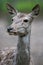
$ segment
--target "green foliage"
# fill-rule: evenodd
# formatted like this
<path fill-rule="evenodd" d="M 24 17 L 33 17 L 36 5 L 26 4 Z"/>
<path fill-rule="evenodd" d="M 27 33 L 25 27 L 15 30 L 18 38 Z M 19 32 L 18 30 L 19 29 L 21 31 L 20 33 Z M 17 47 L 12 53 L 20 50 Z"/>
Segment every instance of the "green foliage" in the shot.
<path fill-rule="evenodd" d="M 27 12 L 31 11 L 32 8 L 37 4 L 39 4 L 42 11 L 43 5 L 43 1 L 41 0 L 42 1 L 38 0 L 27 0 L 23 1 L 25 0 L 21 1 L 23 0 L 19 1 L 16 5 L 16 7 L 19 11 L 24 12 L 22 11 Z"/>
<path fill-rule="evenodd" d="M 33 7 L 37 4 L 39 4 L 41 8 L 42 11 L 43 7 L 43 0 L 0 0 L 0 12 L 2 12 L 6 13 L 7 10 L 6 5 L 7 2 L 11 4 L 12 6 L 16 7 L 19 11 L 23 12 L 27 12 L 31 11 L 32 7 Z"/>
<path fill-rule="evenodd" d="M 34 2 L 19 2 L 19 4 L 18 2 L 16 6 L 17 8 L 17 9 L 23 12 L 24 11 L 25 12 L 29 12 L 35 4 Z"/>
<path fill-rule="evenodd" d="M 3 11 L 1 12 L 6 11 L 6 9 L 5 5 L 7 1 L 8 0 L 0 0 L 0 11 Z"/>

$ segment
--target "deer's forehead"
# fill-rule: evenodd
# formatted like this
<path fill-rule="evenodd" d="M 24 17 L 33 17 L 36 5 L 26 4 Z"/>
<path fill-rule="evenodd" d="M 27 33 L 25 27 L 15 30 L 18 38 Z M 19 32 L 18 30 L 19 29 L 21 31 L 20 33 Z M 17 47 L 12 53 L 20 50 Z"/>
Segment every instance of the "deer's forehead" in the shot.
<path fill-rule="evenodd" d="M 18 19 L 23 18 L 27 16 L 27 14 L 21 13 L 17 13 L 17 15 L 13 17 L 13 19 L 18 18 Z"/>

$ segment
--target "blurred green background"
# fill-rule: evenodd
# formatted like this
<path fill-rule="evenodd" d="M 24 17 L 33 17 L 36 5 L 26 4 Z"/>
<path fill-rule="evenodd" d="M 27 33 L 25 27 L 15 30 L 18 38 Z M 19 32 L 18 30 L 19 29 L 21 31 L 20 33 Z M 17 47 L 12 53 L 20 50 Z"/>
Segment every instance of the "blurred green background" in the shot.
<path fill-rule="evenodd" d="M 28 12 L 26 13 L 30 12 L 33 7 L 37 4 L 39 4 L 41 9 L 40 10 L 42 14 L 43 10 L 43 0 L 0 0 L 0 14 L 4 14 L 2 13 L 6 14 L 7 12 L 6 3 L 10 3 L 11 5 L 17 9 L 22 12 Z"/>

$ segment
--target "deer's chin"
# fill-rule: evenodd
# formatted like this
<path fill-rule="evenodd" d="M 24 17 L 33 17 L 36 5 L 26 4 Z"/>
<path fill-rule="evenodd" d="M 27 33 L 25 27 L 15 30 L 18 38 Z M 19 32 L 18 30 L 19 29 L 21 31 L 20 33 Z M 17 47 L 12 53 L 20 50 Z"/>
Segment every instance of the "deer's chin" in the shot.
<path fill-rule="evenodd" d="M 24 32 L 18 32 L 18 35 L 20 36 L 24 36 L 28 33 Z"/>

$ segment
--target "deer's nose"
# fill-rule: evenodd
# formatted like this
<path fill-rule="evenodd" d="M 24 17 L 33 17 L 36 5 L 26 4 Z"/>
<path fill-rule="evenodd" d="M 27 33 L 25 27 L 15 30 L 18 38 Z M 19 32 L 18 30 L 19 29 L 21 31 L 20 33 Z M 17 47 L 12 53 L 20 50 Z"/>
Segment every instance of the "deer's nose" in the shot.
<path fill-rule="evenodd" d="M 12 28 L 7 28 L 7 32 L 9 32 L 14 29 Z"/>

